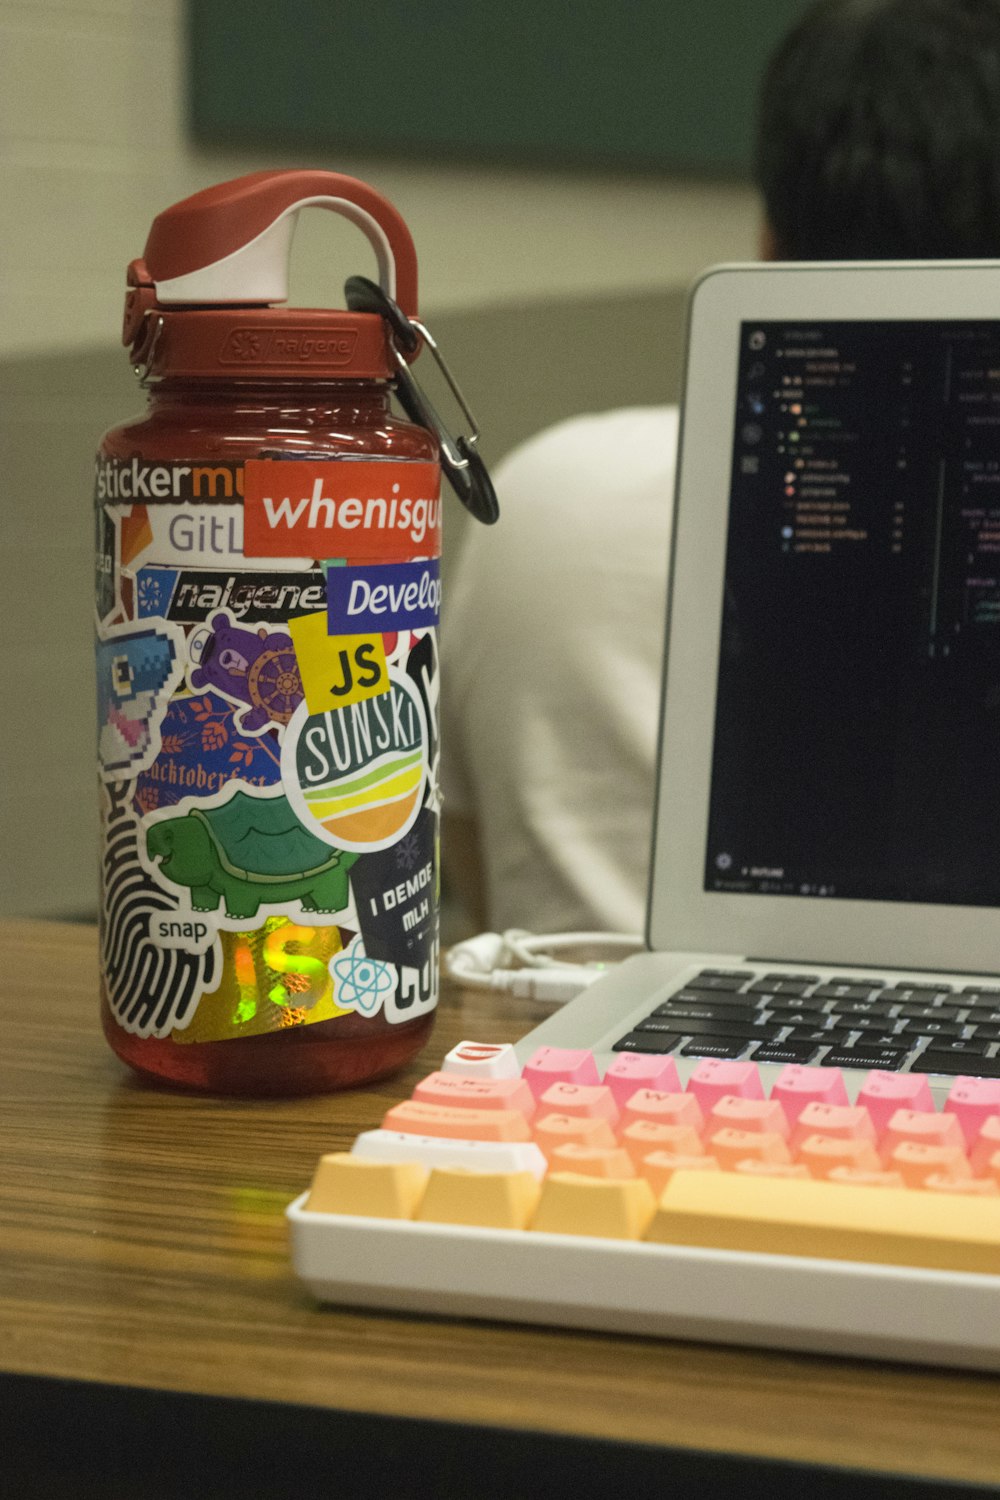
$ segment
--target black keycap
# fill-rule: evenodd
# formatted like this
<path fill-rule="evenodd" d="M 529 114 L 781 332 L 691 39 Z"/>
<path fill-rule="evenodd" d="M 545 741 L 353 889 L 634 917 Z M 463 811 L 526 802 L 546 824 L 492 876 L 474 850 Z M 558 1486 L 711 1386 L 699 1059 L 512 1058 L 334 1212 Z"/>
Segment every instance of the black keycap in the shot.
<path fill-rule="evenodd" d="M 954 986 L 946 982 L 938 980 L 922 982 L 915 980 L 906 981 L 907 986 L 917 992 L 931 992 L 948 993 L 953 992 Z"/>
<path fill-rule="evenodd" d="M 714 991 L 733 992 L 739 991 L 747 980 L 753 977 L 750 973 L 742 974 L 738 973 L 728 974 L 704 972 L 685 982 L 685 988 L 710 992 Z"/>
<path fill-rule="evenodd" d="M 984 1056 L 988 1049 L 988 1042 L 977 1040 L 955 1039 L 939 1039 L 934 1040 L 930 1049 L 936 1054 L 944 1054 L 976 1059 Z"/>
<path fill-rule="evenodd" d="M 775 995 L 803 996 L 815 982 L 815 977 L 797 977 L 770 976 L 757 981 L 749 987 L 747 993 L 752 994 L 765 993 Z"/>
<path fill-rule="evenodd" d="M 957 1038 L 961 1036 L 963 1028 L 961 1024 L 951 1021 L 928 1020 L 908 1019 L 903 1028 L 903 1034 L 908 1037 L 931 1036 L 940 1036 L 952 1038 Z"/>
<path fill-rule="evenodd" d="M 631 1032 L 615 1044 L 611 1050 L 651 1054 L 669 1053 L 680 1041 L 679 1034 L 655 1033 L 643 1033 Z"/>
<path fill-rule="evenodd" d="M 635 1028 L 637 1032 L 645 1033 L 647 1029 L 658 1030 L 671 1029 L 684 1035 L 695 1036 L 716 1036 L 762 1040 L 773 1039 L 780 1028 L 764 1023 L 754 1023 L 754 1021 L 711 1018 L 707 1019 L 686 1018 L 682 1019 L 672 1017 L 669 1022 L 656 1020 L 640 1022 Z"/>
<path fill-rule="evenodd" d="M 699 977 L 711 978 L 715 977 L 728 978 L 737 978 L 741 980 L 749 980 L 755 978 L 755 971 L 706 968 L 699 972 Z"/>
<path fill-rule="evenodd" d="M 883 979 L 852 976 L 833 976 L 827 983 L 834 985 L 847 985 L 862 986 L 868 989 L 884 989 L 887 982 Z"/>
<path fill-rule="evenodd" d="M 844 1000 L 870 1000 L 875 989 L 881 987 L 874 984 L 868 985 L 852 982 L 830 981 L 817 987 L 813 992 L 813 998 L 818 998 Z"/>
<path fill-rule="evenodd" d="M 634 1033 L 651 1034 L 668 1034 L 672 1032 L 676 1034 L 683 1034 L 687 1024 L 681 1025 L 677 1021 L 664 1018 L 649 1017 L 635 1024 Z"/>
<path fill-rule="evenodd" d="M 741 1007 L 712 1002 L 700 1003 L 693 1000 L 683 1001 L 672 999 L 660 1006 L 652 1013 L 655 1018 L 667 1018 L 674 1017 L 678 1019 L 691 1018 L 707 1019 L 712 1018 L 726 1018 L 734 1020 L 746 1020 L 754 1015 L 753 1009 L 745 1005 Z"/>
<path fill-rule="evenodd" d="M 920 1072 L 937 1073 L 953 1076 L 960 1075 L 988 1078 L 1000 1078 L 1000 1058 L 971 1057 L 942 1052 L 936 1050 L 926 1051 L 917 1059 L 916 1067 Z"/>
<path fill-rule="evenodd" d="M 794 974 L 782 973 L 768 973 L 763 976 L 762 982 L 776 981 L 802 983 L 809 985 L 818 983 L 820 979 L 819 974 L 799 973 Z"/>
<path fill-rule="evenodd" d="M 963 1003 L 972 1004 L 976 998 L 981 998 L 985 1001 L 1000 1005 L 1000 987 L 993 987 L 981 985 L 971 985 L 962 990 Z"/>
<path fill-rule="evenodd" d="M 865 1032 L 877 1031 L 892 1032 L 896 1023 L 893 1018 L 880 1014 L 862 1014 L 864 1015 L 837 1016 L 838 1023 L 851 1030 Z"/>
<path fill-rule="evenodd" d="M 900 986 L 883 991 L 878 998 L 882 1002 L 901 1005 L 910 1003 L 928 1006 L 936 999 L 944 999 L 948 997 L 949 992 L 943 988 L 939 987 L 933 991 L 925 988 L 919 988 L 915 986 Z"/>
<path fill-rule="evenodd" d="M 814 1027 L 824 1024 L 827 1019 L 819 1008 L 810 1011 L 797 1005 L 795 1009 L 774 1007 L 769 1010 L 770 1017 L 773 1024 L 783 1026 L 801 1026 Z"/>
<path fill-rule="evenodd" d="M 917 1045 L 918 1038 L 903 1037 L 891 1032 L 864 1031 L 854 1046 L 867 1051 L 873 1048 L 908 1049 Z"/>
<path fill-rule="evenodd" d="M 1000 1025 L 994 1024 L 981 1024 L 977 1021 L 973 1028 L 973 1037 L 978 1040 L 983 1041 L 993 1041 L 1000 1040 Z"/>
<path fill-rule="evenodd" d="M 871 1013 L 872 1006 L 870 1001 L 864 1000 L 838 999 L 840 1000 L 832 1000 L 829 1004 L 830 1013 L 841 1016 L 867 1015 Z"/>
<path fill-rule="evenodd" d="M 733 1040 L 720 1039 L 716 1040 L 705 1038 L 698 1041 L 693 1041 L 683 1048 L 680 1055 L 687 1057 L 713 1057 L 731 1059 L 739 1057 L 747 1045 L 746 1041 L 737 1039 Z"/>
<path fill-rule="evenodd" d="M 835 1045 L 846 1043 L 850 1035 L 850 1029 L 842 1027 L 831 1027 L 827 1028 L 807 1026 L 793 1029 L 785 1040 L 794 1043 L 805 1043 Z"/>
<path fill-rule="evenodd" d="M 776 1043 L 766 1043 L 756 1048 L 752 1054 L 752 1060 L 757 1063 L 800 1064 L 808 1063 L 816 1054 L 819 1049 L 813 1044 L 802 1042 L 785 1041 Z"/>
<path fill-rule="evenodd" d="M 899 1013 L 902 1018 L 910 1020 L 954 1021 L 960 1012 L 954 1005 L 944 1006 L 931 1006 L 910 1004 L 901 1007 Z"/>
<path fill-rule="evenodd" d="M 871 1047 L 867 1043 L 855 1049 L 838 1048 L 830 1052 L 821 1061 L 821 1066 L 832 1066 L 870 1070 L 874 1069 L 888 1071 L 898 1070 L 907 1056 L 906 1052 L 891 1048 L 881 1048 Z"/>
<path fill-rule="evenodd" d="M 827 1003 L 825 1000 L 812 997 L 798 998 L 765 995 L 761 994 L 753 997 L 754 1003 L 776 1015 L 790 1013 L 798 1014 L 823 1012 Z"/>
<path fill-rule="evenodd" d="M 980 1011 L 984 1010 L 993 1012 L 1000 1018 L 1000 996 L 987 992 L 983 993 L 970 992 L 954 998 L 962 1004 L 972 1010 Z"/>

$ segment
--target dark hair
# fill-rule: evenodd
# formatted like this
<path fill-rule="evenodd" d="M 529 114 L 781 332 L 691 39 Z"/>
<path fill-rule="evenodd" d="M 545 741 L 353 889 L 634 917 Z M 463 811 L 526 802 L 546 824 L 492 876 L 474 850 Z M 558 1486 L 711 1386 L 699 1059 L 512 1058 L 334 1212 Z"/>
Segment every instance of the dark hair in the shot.
<path fill-rule="evenodd" d="M 1000 0 L 820 0 L 788 34 L 771 59 L 762 84 L 755 174 L 779 254 L 787 259 L 984 258 L 1000 257 Z"/>

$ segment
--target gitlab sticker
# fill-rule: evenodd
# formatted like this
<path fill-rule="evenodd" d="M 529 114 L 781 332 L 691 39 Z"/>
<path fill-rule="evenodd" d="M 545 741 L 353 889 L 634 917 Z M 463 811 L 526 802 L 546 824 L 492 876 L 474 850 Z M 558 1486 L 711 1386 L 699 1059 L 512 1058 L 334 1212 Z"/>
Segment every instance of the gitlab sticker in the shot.
<path fill-rule="evenodd" d="M 420 695 L 408 676 L 390 667 L 388 692 L 318 714 L 311 714 L 307 703 L 301 704 L 288 725 L 282 748 L 281 769 L 286 794 L 298 818 L 312 832 L 333 846 L 362 853 L 388 848 L 408 832 L 418 817 L 427 777 L 427 724 Z"/>

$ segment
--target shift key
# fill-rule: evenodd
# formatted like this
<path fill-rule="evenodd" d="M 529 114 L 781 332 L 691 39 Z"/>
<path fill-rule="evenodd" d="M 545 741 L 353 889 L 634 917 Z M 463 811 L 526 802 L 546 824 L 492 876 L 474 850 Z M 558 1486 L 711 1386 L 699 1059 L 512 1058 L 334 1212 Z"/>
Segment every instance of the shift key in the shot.
<path fill-rule="evenodd" d="M 675 1172 L 663 1192 L 646 1238 L 653 1242 L 760 1253 L 900 1265 L 995 1275 L 1000 1261 L 1000 1198 L 953 1197 L 945 1215 L 935 1194 L 903 1188 L 859 1186 L 816 1180 L 760 1179 L 729 1173 L 715 1175 L 694 1171 Z"/>

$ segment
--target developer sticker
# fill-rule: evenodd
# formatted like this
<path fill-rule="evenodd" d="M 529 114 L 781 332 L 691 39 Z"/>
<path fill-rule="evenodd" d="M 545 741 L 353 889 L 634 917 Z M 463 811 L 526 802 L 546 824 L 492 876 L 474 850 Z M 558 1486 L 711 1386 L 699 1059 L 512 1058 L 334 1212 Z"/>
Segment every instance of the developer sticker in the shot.
<path fill-rule="evenodd" d="M 247 460 L 244 477 L 244 552 L 247 557 L 286 556 L 382 561 L 402 561 L 440 552 L 440 470 L 435 463 L 399 460 L 260 460 Z"/>
<path fill-rule="evenodd" d="M 327 630 L 327 616 L 321 613 L 301 617 L 288 622 L 309 713 L 315 714 L 385 693 L 390 685 L 382 634 L 330 636 Z"/>
<path fill-rule="evenodd" d="M 319 714 L 310 713 L 308 702 L 302 704 L 288 725 L 282 747 L 281 774 L 289 801 L 302 824 L 330 845 L 361 853 L 387 848 L 409 831 L 418 816 L 427 775 L 427 728 L 420 695 L 409 677 L 390 667 L 388 692 Z"/>
<path fill-rule="evenodd" d="M 439 562 L 436 558 L 418 562 L 337 568 L 328 569 L 326 576 L 329 634 L 334 635 L 362 631 L 400 631 L 438 625 L 441 591 Z"/>

